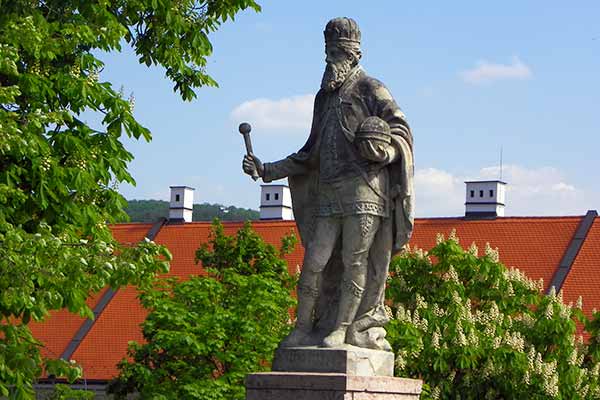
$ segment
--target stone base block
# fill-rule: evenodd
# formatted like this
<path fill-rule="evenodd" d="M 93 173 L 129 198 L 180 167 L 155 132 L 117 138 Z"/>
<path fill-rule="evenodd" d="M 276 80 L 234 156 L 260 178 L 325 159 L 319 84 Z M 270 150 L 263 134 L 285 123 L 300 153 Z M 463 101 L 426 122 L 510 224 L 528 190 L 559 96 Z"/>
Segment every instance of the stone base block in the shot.
<path fill-rule="evenodd" d="M 366 349 L 352 346 L 334 349 L 314 347 L 281 348 L 276 351 L 272 367 L 272 371 L 328 373 L 338 373 L 350 375 L 369 376 L 393 376 L 394 366 L 394 354 L 390 352 Z"/>
<path fill-rule="evenodd" d="M 327 373 L 304 373 L 282 372 L 271 372 L 269 373 L 257 373 L 248 375 L 246 379 L 246 400 L 418 400 L 421 392 L 422 384 L 420 380 L 379 376 L 354 376 L 345 374 Z"/>

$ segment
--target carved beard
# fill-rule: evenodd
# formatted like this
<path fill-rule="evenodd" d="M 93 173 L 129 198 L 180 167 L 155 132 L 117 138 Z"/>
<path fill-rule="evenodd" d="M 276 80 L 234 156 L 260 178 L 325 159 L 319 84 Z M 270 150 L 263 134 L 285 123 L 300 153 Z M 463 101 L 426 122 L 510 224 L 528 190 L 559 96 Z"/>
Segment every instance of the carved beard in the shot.
<path fill-rule="evenodd" d="M 337 89 L 343 84 L 353 67 L 352 58 L 347 58 L 337 63 L 327 63 L 326 68 L 324 72 L 321 84 L 321 88 L 326 91 L 332 91 Z"/>

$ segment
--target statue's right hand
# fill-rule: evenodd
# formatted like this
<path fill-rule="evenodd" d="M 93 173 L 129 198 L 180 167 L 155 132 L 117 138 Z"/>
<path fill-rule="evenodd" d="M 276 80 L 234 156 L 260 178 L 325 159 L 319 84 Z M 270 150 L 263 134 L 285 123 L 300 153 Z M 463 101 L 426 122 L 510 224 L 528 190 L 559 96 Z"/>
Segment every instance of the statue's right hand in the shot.
<path fill-rule="evenodd" d="M 247 174 L 252 176 L 256 174 L 262 178 L 264 174 L 264 167 L 262 163 L 259 158 L 252 154 L 245 154 L 242 165 L 243 171 Z"/>

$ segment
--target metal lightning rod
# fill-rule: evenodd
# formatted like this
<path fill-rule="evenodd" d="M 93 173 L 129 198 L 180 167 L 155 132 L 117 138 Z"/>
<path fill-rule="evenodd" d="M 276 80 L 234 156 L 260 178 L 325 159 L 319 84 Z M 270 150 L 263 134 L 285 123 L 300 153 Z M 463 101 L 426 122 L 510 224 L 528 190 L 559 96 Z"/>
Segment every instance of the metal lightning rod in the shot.
<path fill-rule="evenodd" d="M 500 181 L 502 181 L 503 173 L 503 146 L 501 146 L 500 153 Z"/>

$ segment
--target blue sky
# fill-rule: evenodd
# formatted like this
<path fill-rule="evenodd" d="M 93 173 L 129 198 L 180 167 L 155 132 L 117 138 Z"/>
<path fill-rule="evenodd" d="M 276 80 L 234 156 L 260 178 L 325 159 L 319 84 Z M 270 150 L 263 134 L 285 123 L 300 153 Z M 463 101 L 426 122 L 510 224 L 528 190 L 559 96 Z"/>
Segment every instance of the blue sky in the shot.
<path fill-rule="evenodd" d="M 106 66 L 100 77 L 135 94 L 135 116 L 154 133 L 152 143 L 126 141 L 136 158 L 129 166 L 137 182 L 137 187 L 121 186 L 122 193 L 129 199 L 167 199 L 169 185 L 188 185 L 196 188 L 195 201 L 258 208 L 260 187 L 240 171 L 244 147 L 236 126 L 243 120 L 250 122 L 255 153 L 264 161 L 278 160 L 302 146 L 308 134 L 313 97 L 318 88 L 324 65 L 323 27 L 330 18 L 346 15 L 357 20 L 362 32 L 363 65 L 369 74 L 385 82 L 410 121 L 415 140 L 417 216 L 452 216 L 464 213 L 464 179 L 498 178 L 499 150 L 503 147 L 503 177 L 509 184 L 506 215 L 573 215 L 600 208 L 600 23 L 600 1 L 561 2 L 533 1 L 474 2 L 339 1 L 260 1 L 263 12 L 246 11 L 211 36 L 215 51 L 208 64 L 208 71 L 221 87 L 200 89 L 196 101 L 184 103 L 173 91 L 162 70 L 139 65 L 131 51 L 101 56 Z"/>

